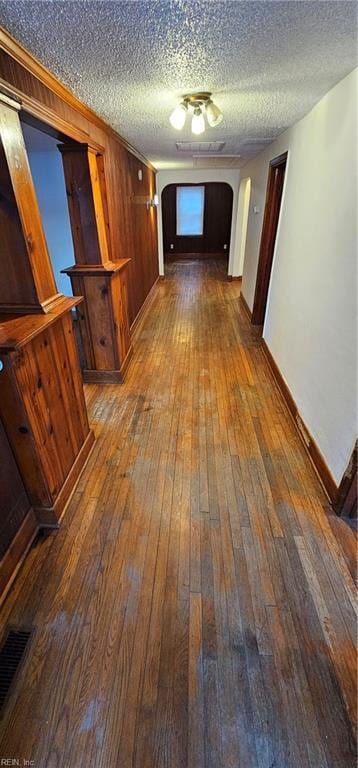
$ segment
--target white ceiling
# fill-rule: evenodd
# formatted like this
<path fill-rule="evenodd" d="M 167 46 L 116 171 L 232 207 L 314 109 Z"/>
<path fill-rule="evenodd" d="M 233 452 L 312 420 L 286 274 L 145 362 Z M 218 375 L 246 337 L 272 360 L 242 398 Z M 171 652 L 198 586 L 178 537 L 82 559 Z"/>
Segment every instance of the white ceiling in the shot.
<path fill-rule="evenodd" d="M 305 114 L 331 87 L 356 66 L 357 36 L 356 2 L 306 1 L 273 2 L 197 0 L 119 0 L 115 2 L 72 0 L 11 2 L 0 0 L 0 23 L 68 86 L 83 101 L 89 105 L 144 154 L 158 168 L 195 168 L 195 160 L 176 149 L 176 140 L 191 141 L 190 123 L 179 133 L 169 125 L 168 116 L 183 94 L 197 90 L 212 91 L 225 119 L 217 128 L 207 128 L 202 139 L 226 141 L 222 154 L 231 157 L 223 163 L 240 165 L 263 148 L 258 139 L 272 139 Z M 220 159 L 200 158 L 200 165 L 214 163 L 217 168 Z"/>

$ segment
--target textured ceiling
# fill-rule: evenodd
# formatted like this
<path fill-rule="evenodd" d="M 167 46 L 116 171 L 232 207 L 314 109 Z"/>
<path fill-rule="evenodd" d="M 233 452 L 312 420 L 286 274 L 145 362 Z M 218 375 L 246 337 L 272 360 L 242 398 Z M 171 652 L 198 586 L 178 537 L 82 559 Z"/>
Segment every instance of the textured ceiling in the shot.
<path fill-rule="evenodd" d="M 241 163 L 261 150 L 258 139 L 275 137 L 302 116 L 338 81 L 356 65 L 356 3 L 340 1 L 232 2 L 168 0 L 97 2 L 57 0 L 53 2 L 18 1 L 6 2 L 0 0 L 0 21 L 3 26 L 51 70 L 83 101 L 94 109 L 158 167 L 193 167 L 193 159 L 177 152 L 175 141 L 192 139 L 189 124 L 179 133 L 170 126 L 167 118 L 182 94 L 197 90 L 211 90 L 224 115 L 224 120 L 218 128 L 207 129 L 202 138 L 226 141 L 223 155 L 241 155 Z"/>

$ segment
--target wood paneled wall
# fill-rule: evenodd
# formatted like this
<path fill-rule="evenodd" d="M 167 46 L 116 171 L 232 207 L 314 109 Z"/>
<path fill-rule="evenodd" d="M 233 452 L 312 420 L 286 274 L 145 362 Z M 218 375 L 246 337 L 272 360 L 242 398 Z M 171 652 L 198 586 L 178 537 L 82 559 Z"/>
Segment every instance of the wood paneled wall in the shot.
<path fill-rule="evenodd" d="M 127 152 L 126 157 L 127 178 L 126 183 L 129 189 L 128 200 L 130 201 L 129 214 L 132 225 L 133 242 L 131 255 L 129 289 L 130 320 L 132 324 L 157 278 L 159 273 L 158 262 L 157 228 L 157 208 L 147 207 L 147 199 L 152 199 L 155 193 L 155 175 L 151 169 L 144 165 L 133 155 Z M 142 171 L 142 181 L 137 177 L 140 170 Z"/>
<path fill-rule="evenodd" d="M 43 67 L 6 33 L 0 30 L 0 83 L 21 99 L 22 109 L 29 117 L 39 119 L 62 140 L 67 137 L 82 142 L 89 143 L 103 153 L 103 159 L 108 208 L 108 224 L 110 232 L 111 256 L 113 260 L 131 258 L 129 269 L 129 316 L 131 325 L 158 276 L 156 210 L 147 207 L 147 201 L 153 196 L 155 189 L 155 171 L 145 159 L 122 139 L 98 116 L 79 101 Z M 142 182 L 138 178 L 138 170 L 142 171 Z"/>
<path fill-rule="evenodd" d="M 0 467 L 0 560 L 3 558 L 16 534 L 29 511 L 31 506 L 16 462 L 1 421 L 0 422 L 0 457 L 1 455 Z"/>
<path fill-rule="evenodd" d="M 233 196 L 232 188 L 226 183 L 222 182 L 210 182 L 198 185 L 188 184 L 170 184 L 163 189 L 162 196 L 163 238 L 164 253 L 168 255 L 179 253 L 184 254 L 216 254 L 221 253 L 229 255 L 232 214 Z M 179 186 L 205 186 L 204 213 L 204 227 L 202 236 L 176 236 L 176 191 Z M 174 250 L 170 249 L 170 244 L 174 244 Z M 226 243 L 227 248 L 223 249 Z"/>

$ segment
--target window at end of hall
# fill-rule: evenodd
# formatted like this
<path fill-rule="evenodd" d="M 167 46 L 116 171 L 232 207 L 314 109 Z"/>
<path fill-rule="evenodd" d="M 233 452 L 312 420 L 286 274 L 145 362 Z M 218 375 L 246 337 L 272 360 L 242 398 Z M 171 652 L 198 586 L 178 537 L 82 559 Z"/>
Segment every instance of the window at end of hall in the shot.
<path fill-rule="evenodd" d="M 203 235 L 204 213 L 204 208 L 205 186 L 181 186 L 176 188 L 176 232 L 177 236 L 198 236 Z"/>

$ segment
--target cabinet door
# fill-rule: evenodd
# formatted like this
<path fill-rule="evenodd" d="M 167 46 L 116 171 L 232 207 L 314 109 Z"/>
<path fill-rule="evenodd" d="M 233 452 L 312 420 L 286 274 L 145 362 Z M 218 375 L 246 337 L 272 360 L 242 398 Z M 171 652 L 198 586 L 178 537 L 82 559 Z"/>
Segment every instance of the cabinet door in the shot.
<path fill-rule="evenodd" d="M 4 556 L 21 525 L 27 513 L 30 508 L 30 504 L 14 457 L 6 436 L 2 423 L 0 421 L 0 560 Z"/>

